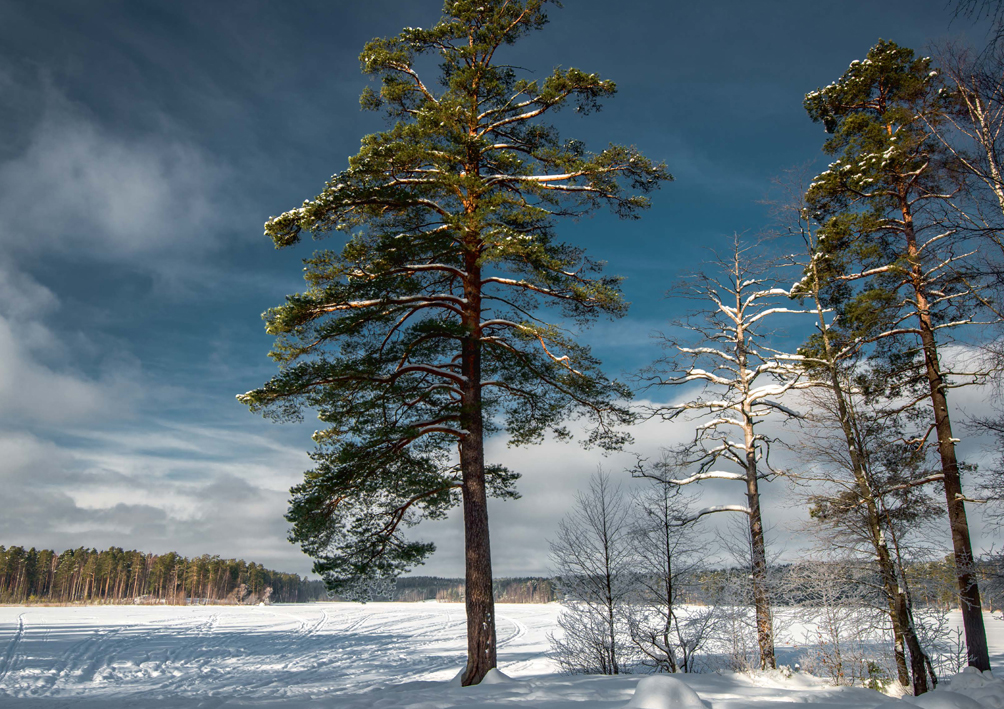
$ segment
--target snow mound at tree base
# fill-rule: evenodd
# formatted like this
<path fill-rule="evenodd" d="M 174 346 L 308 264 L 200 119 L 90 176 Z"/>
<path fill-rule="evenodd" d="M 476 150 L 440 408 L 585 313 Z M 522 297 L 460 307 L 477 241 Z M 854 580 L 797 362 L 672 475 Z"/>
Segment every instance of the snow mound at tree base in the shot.
<path fill-rule="evenodd" d="M 915 699 L 915 703 L 927 709 L 974 709 L 972 705 L 952 698 L 961 696 L 987 709 L 1004 709 L 1004 681 L 995 678 L 990 671 L 982 672 L 974 667 L 967 667 L 960 673 L 942 681 L 938 688 Z M 941 703 L 936 706 L 928 698 L 938 699 Z M 956 701 L 949 706 L 948 701 Z"/>
<path fill-rule="evenodd" d="M 679 679 L 666 675 L 654 675 L 640 680 L 630 701 L 626 704 L 624 709 L 707 709 L 706 705 L 700 698 L 696 692 Z"/>
<path fill-rule="evenodd" d="M 944 689 L 936 689 L 914 698 L 914 704 L 925 709 L 984 709 L 984 705 L 964 694 Z"/>
<path fill-rule="evenodd" d="M 513 679 L 496 668 L 492 668 L 487 673 L 479 685 L 484 685 L 505 684 L 514 682 Z M 466 665 L 449 681 L 449 686 L 454 687 L 461 687 L 463 675 L 467 670 L 467 665 Z"/>

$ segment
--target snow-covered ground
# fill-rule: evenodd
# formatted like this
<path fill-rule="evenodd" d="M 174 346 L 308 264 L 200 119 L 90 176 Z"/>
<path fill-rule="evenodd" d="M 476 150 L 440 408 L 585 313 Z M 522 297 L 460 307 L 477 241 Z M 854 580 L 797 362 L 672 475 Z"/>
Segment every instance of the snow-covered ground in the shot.
<path fill-rule="evenodd" d="M 554 628 L 559 605 L 498 605 L 499 669 L 495 683 L 465 689 L 449 684 L 463 663 L 466 648 L 464 608 L 456 604 L 330 604 L 241 607 L 107 606 L 77 607 L 0 607 L 0 707 L 151 708 L 239 707 L 370 709 L 473 709 L 482 707 L 552 709 L 602 709 L 629 705 L 634 709 L 733 709 L 756 704 L 757 709 L 773 709 L 792 702 L 811 703 L 821 709 L 841 707 L 868 709 L 896 701 L 865 689 L 834 688 L 805 675 L 748 677 L 729 674 L 691 675 L 684 680 L 706 704 L 702 705 L 673 679 L 657 678 L 638 689 L 640 677 L 579 677 L 555 674 L 555 666 L 547 657 L 547 633 Z M 978 677 L 969 677 L 966 691 L 991 708 L 1004 707 L 1004 682 L 999 692 Z M 987 618 L 992 656 L 997 665 L 1004 663 L 1004 621 Z M 926 709 L 967 709 L 945 695 L 940 705 L 925 704 Z"/>

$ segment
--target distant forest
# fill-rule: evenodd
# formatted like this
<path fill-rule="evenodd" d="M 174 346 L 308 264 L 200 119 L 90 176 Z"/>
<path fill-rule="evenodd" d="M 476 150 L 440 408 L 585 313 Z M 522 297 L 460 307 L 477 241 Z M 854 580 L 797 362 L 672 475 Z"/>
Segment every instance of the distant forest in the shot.
<path fill-rule="evenodd" d="M 259 564 L 207 555 L 190 559 L 173 552 L 161 555 L 113 548 L 103 551 L 81 548 L 61 552 L 0 546 L 0 603 L 24 603 L 125 602 L 183 604 L 188 602 L 211 603 L 306 602 L 328 599 L 323 582 L 310 580 L 299 575 L 268 570 Z"/>
<path fill-rule="evenodd" d="M 396 589 L 393 600 L 402 602 L 436 600 L 442 602 L 460 602 L 464 600 L 465 585 L 463 579 L 414 576 L 397 578 Z M 518 577 L 516 578 L 495 578 L 494 583 L 494 598 L 497 603 L 546 603 L 559 600 L 555 580 L 537 577 Z"/>
<path fill-rule="evenodd" d="M 82 548 L 61 552 L 0 546 L 0 603 L 150 603 L 183 604 L 189 603 L 236 604 L 316 602 L 331 600 L 322 581 L 271 570 L 253 562 L 207 555 L 188 558 L 174 552 L 161 555 L 112 547 L 104 551 Z M 393 598 L 383 600 L 461 602 L 464 598 L 463 580 L 417 576 L 398 579 Z M 496 579 L 496 601 L 504 603 L 543 603 L 557 600 L 554 582 L 546 578 L 526 578 Z"/>

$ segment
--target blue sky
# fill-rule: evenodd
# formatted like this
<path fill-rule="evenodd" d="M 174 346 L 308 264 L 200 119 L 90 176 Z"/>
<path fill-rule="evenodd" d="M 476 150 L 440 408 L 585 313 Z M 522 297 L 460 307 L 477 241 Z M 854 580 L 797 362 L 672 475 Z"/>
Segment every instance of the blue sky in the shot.
<path fill-rule="evenodd" d="M 262 234 L 263 221 L 315 195 L 383 119 L 358 109 L 358 96 L 367 82 L 356 59 L 365 41 L 438 20 L 438 0 L 196 2 L 0 0 L 0 367 L 0 489 L 4 490 L 0 543 L 53 547 L 108 546 L 241 556 L 287 571 L 307 572 L 310 562 L 285 540 L 285 493 L 308 466 L 310 424 L 277 427 L 248 414 L 233 397 L 262 383 L 274 372 L 260 313 L 300 287 L 300 260 L 314 244 L 278 252 Z M 626 222 L 604 215 L 561 226 L 558 232 L 622 275 L 632 313 L 617 323 L 602 323 L 586 336 L 613 373 L 632 371 L 659 354 L 649 335 L 683 306 L 663 298 L 668 288 L 707 257 L 703 247 L 769 227 L 769 211 L 762 203 L 772 178 L 788 167 L 821 160 L 822 131 L 800 108 L 803 94 L 835 79 L 881 37 L 922 51 L 930 40 L 956 39 L 983 46 L 986 28 L 953 18 L 946 0 L 721 2 L 711 3 L 567 1 L 543 31 L 512 48 L 506 60 L 545 74 L 555 65 L 579 67 L 616 81 L 620 92 L 588 118 L 561 114 L 561 130 L 599 150 L 608 142 L 633 143 L 676 175 L 638 222 Z M 540 573 L 546 569 L 546 535 L 596 464 L 595 455 L 549 443 L 540 451 L 513 451 L 496 441 L 488 451 L 526 473 L 523 501 L 492 507 L 497 574 Z M 425 572 L 460 575 L 460 526 L 455 518 L 424 531 L 442 547 Z M 639 446 L 649 453 L 676 433 L 651 428 L 639 434 Z M 618 471 L 618 458 L 602 462 Z"/>

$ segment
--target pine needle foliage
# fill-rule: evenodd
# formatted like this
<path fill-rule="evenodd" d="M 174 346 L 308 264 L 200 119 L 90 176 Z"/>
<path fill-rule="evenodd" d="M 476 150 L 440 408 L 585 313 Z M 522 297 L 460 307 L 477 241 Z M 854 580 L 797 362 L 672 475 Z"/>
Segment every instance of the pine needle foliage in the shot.
<path fill-rule="evenodd" d="M 902 407 L 918 410 L 929 401 L 931 418 L 929 432 L 917 442 L 924 445 L 931 436 L 940 458 L 970 662 L 982 671 L 990 667 L 956 449 L 947 396 L 950 389 L 973 377 L 957 377 L 940 358 L 939 349 L 953 329 L 973 322 L 978 297 L 960 276 L 973 253 L 944 216 L 957 210 L 961 185 L 955 157 L 937 135 L 953 97 L 928 58 L 916 58 L 912 50 L 881 39 L 862 61 L 854 61 L 835 83 L 806 95 L 804 105 L 811 119 L 822 123 L 831 136 L 822 149 L 837 159 L 811 183 L 804 197 L 814 219 L 822 224 L 812 261 L 826 304 L 835 307 L 847 340 L 870 346 L 871 361 L 894 396 L 906 399 Z"/>
<path fill-rule="evenodd" d="M 546 24 L 546 0 L 446 1 L 442 18 L 432 29 L 408 28 L 395 37 L 371 40 L 361 54 L 362 71 L 380 82 L 361 96 L 362 108 L 385 113 L 391 126 L 364 138 L 360 150 L 318 196 L 267 222 L 265 229 L 278 248 L 292 246 L 307 232 L 319 239 L 339 231 L 346 241 L 340 250 L 321 250 L 305 261 L 306 289 L 264 315 L 281 371 L 264 386 L 239 397 L 249 408 L 278 420 L 294 420 L 314 408 L 325 427 L 315 434 L 314 467 L 291 493 L 291 539 L 317 560 L 316 570 L 336 589 L 361 578 L 394 576 L 427 558 L 434 545 L 405 539 L 401 530 L 423 518 L 440 518 L 462 500 L 468 541 L 468 601 L 478 594 L 470 578 L 472 553 L 488 565 L 487 595 L 491 593 L 485 493 L 511 498 L 517 473 L 483 462 L 483 439 L 503 431 L 515 445 L 538 443 L 549 432 L 566 439 L 568 418 L 588 418 L 587 443 L 614 449 L 627 439 L 617 428 L 632 419 L 622 402 L 630 391 L 601 373 L 599 361 L 569 332 L 599 317 L 625 314 L 618 278 L 609 276 L 578 247 L 556 239 L 555 223 L 606 207 L 629 219 L 649 205 L 646 195 L 672 176 L 633 147 L 613 145 L 593 154 L 580 141 L 564 139 L 543 119 L 565 106 L 587 115 L 616 92 L 613 82 L 574 68 L 556 69 L 542 79 L 501 62 L 510 45 Z M 438 82 L 427 81 L 415 67 L 425 55 L 439 59 Z"/>

